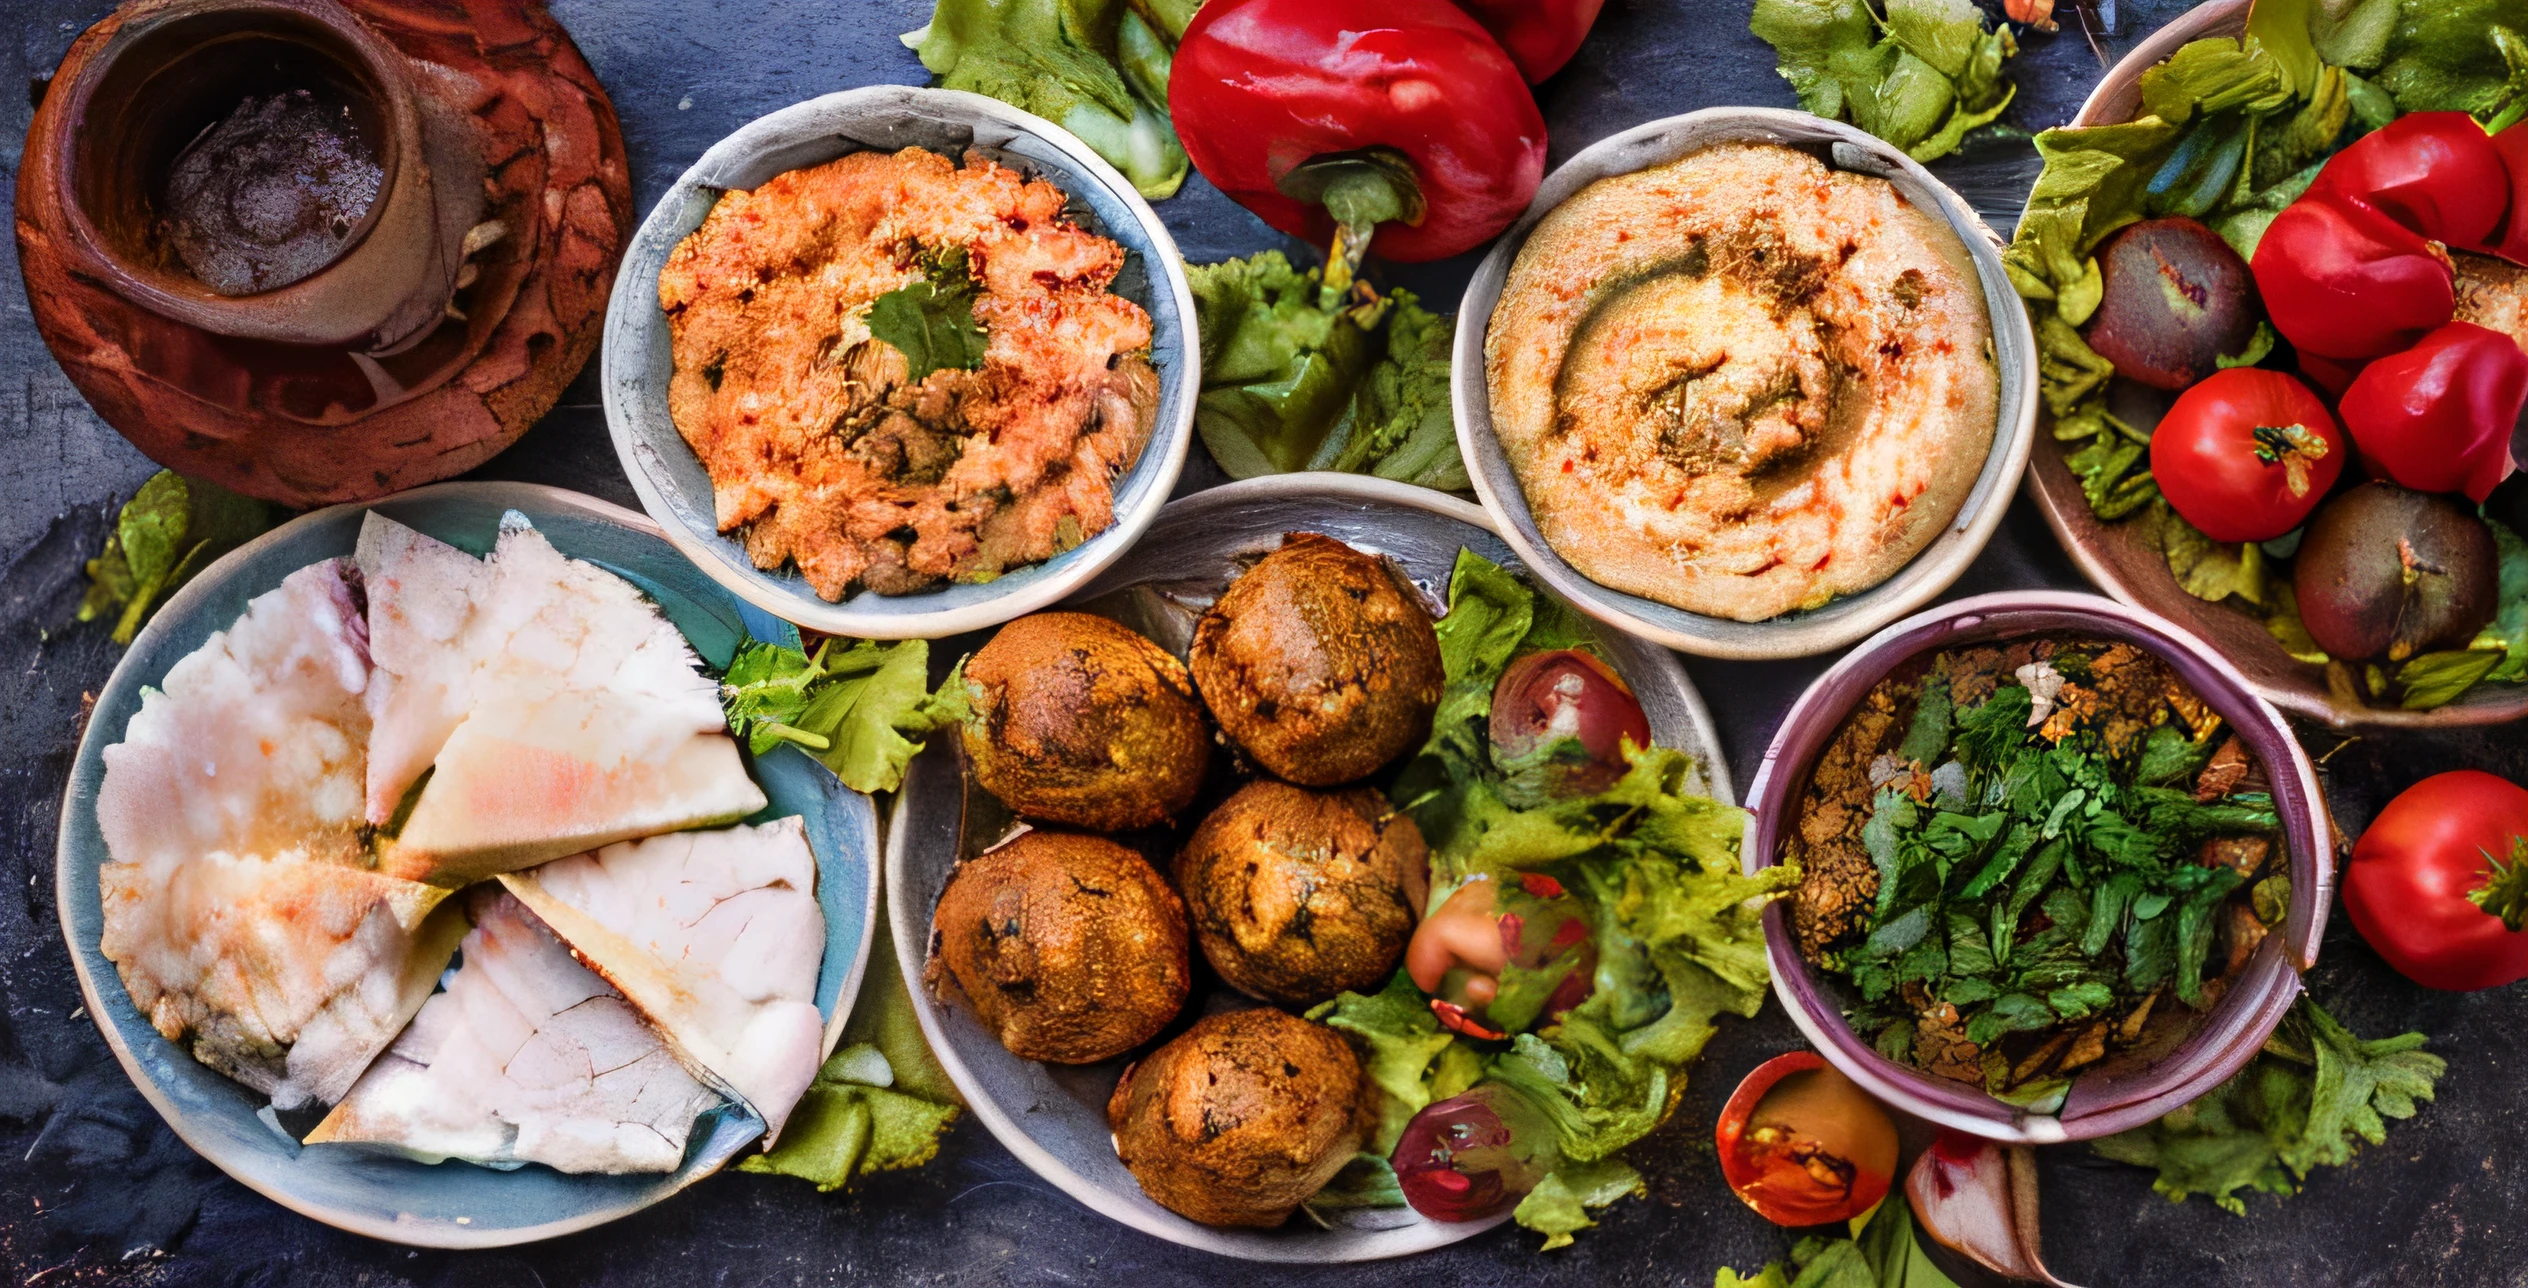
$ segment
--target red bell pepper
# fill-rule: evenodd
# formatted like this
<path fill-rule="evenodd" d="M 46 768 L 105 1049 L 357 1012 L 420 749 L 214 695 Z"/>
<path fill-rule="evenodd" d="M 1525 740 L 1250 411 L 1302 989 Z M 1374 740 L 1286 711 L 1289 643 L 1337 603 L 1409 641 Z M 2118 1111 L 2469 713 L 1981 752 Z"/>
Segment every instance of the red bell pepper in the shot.
<path fill-rule="evenodd" d="M 2458 991 L 2496 987 L 2528 976 L 2528 852 L 2528 790 L 2486 772 L 2464 769 L 2427 778 L 2391 801 L 2356 842 L 2343 884 L 2344 904 L 2361 936 L 2399 972 L 2425 987 Z"/>
<path fill-rule="evenodd" d="M 2463 492 L 2479 505 L 2512 470 L 2512 435 L 2528 399 L 2528 356 L 2510 336 L 2468 322 L 2452 321 L 2404 352 L 2378 359 L 2363 370 L 2343 396 L 2338 410 L 2370 473 L 2421 492 Z"/>
<path fill-rule="evenodd" d="M 2256 251 L 2251 267 L 2272 324 L 2301 351 L 2331 358 L 2353 360 L 2381 357 L 2408 347 L 2455 316 L 2455 268 L 2446 250 L 2358 199 L 2338 195 L 2332 199 L 2301 199 L 2276 216 Z"/>
<path fill-rule="evenodd" d="M 1497 38 L 1531 84 L 1540 84 L 1562 68 L 1578 50 L 1602 9 L 1605 0 L 1457 0 L 1460 5 Z"/>
<path fill-rule="evenodd" d="M 1502 231 L 1522 213 L 1544 175 L 1546 127 L 1515 61 L 1473 18 L 1446 0 L 1211 0 L 1199 10 L 1176 51 L 1169 84 L 1170 114 L 1192 163 L 1213 183 L 1276 229 L 1332 246 L 1326 285 L 1344 290 L 1376 231 L 1380 253 L 1402 262 L 1445 258 L 1471 249 Z"/>
<path fill-rule="evenodd" d="M 2503 155 L 2470 114 L 2454 112 L 2411 113 L 2362 138 L 2330 160 L 2306 198 L 2323 201 L 2350 198 L 2362 201 L 2425 238 L 2457 248 L 2490 253 L 2500 239 L 2511 203 L 2511 174 Z"/>

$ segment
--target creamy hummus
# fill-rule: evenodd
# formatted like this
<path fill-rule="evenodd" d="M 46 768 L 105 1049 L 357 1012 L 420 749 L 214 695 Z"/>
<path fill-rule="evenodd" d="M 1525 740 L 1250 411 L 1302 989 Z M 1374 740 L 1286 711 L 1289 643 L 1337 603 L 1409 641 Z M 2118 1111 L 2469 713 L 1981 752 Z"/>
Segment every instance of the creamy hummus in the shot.
<path fill-rule="evenodd" d="M 1725 145 L 1656 168 L 1593 183 L 1540 222 L 1513 265 L 1487 341 L 1487 370 L 1495 429 L 1545 541 L 1584 575 L 1603 585 L 1706 615 L 1756 622 L 1868 589 L 1903 567 L 1954 518 L 1987 458 L 2000 401 L 1989 315 L 1971 259 L 1952 230 L 1880 179 L 1833 171 L 1808 154 L 1776 145 Z"/>

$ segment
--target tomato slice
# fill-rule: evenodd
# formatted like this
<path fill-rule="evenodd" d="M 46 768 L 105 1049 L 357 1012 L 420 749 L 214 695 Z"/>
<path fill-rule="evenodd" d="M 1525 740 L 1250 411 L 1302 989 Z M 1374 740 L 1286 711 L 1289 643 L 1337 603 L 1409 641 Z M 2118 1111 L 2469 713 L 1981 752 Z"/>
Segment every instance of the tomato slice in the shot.
<path fill-rule="evenodd" d="M 2339 479 L 2350 452 L 2346 435 L 2314 391 L 2292 375 L 2263 369 L 2239 368 L 2215 373 L 2182 394 L 2150 437 L 2152 478 L 2178 513 L 2216 542 L 2262 541 L 2282 536 L 2301 525 Z"/>
<path fill-rule="evenodd" d="M 1795 1228 L 1844 1222 L 1867 1211 L 1888 1194 L 1899 1156 L 1895 1124 L 1883 1108 L 1815 1051 L 1800 1051 L 1776 1057 L 1747 1075 L 1724 1107 L 1715 1134 L 1723 1174 L 1735 1193 L 1761 1216 L 1778 1225 Z"/>

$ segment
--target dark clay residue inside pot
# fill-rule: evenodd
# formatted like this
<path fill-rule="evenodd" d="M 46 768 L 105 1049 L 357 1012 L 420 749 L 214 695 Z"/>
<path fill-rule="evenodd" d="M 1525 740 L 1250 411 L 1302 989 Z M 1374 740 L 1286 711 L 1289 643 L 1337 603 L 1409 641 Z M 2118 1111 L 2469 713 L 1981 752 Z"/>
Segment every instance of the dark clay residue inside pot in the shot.
<path fill-rule="evenodd" d="M 160 231 L 186 270 L 205 285 L 225 296 L 277 289 L 312 275 L 336 258 L 376 198 L 383 174 L 374 151 L 360 136 L 349 108 L 301 89 L 264 97 L 249 96 L 183 150 L 170 170 Z"/>

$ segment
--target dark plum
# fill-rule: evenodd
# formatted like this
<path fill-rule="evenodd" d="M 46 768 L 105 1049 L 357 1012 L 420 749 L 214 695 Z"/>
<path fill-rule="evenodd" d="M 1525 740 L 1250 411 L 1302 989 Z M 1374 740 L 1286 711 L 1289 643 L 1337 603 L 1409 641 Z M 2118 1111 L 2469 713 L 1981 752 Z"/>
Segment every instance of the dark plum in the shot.
<path fill-rule="evenodd" d="M 1526 809 L 1552 800 L 1595 795 L 1613 786 L 1630 768 L 1623 744 L 1646 749 L 1652 741 L 1647 716 L 1627 685 L 1600 659 L 1579 650 L 1556 650 L 1527 655 L 1507 667 L 1496 687 L 1488 723 L 1496 761 L 1504 774 L 1503 795 L 1512 804 Z"/>
<path fill-rule="evenodd" d="M 1487 1083 L 1421 1110 L 1405 1127 L 1389 1160 L 1409 1205 L 1432 1220 L 1458 1222 L 1482 1219 L 1509 1210 L 1562 1162 L 1552 1122 L 1521 1093 L 1499 1083 Z"/>
<path fill-rule="evenodd" d="M 2136 223 L 2113 236 L 2101 253 L 2104 293 L 2086 335 L 2091 348 L 2114 363 L 2119 376 L 2161 389 L 2181 390 L 2218 370 L 2217 359 L 2245 351 L 2253 339 L 2261 311 L 2249 267 L 2220 235 L 2196 220 L 2172 217 Z"/>
<path fill-rule="evenodd" d="M 2436 648 L 2464 646 L 2495 613 L 2498 552 L 2488 527 L 2453 496 L 2419 493 L 2376 480 L 2347 491 L 2320 508 L 2308 526 L 2296 559 L 2294 586 L 2301 614 L 2312 637 L 2329 653 L 2344 660 L 2401 659 Z"/>

